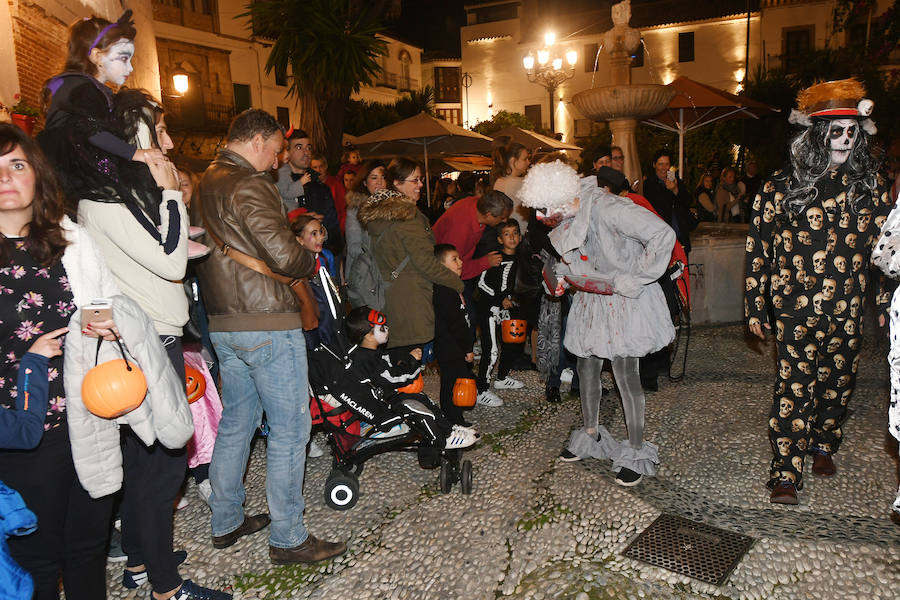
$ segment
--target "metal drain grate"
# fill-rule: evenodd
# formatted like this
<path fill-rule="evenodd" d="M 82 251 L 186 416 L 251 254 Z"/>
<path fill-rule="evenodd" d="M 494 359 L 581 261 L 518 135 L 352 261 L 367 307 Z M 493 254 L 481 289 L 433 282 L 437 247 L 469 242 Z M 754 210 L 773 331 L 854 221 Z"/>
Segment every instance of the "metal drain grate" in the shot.
<path fill-rule="evenodd" d="M 675 515 L 663 513 L 622 552 L 625 556 L 718 586 L 722 585 L 743 556 L 753 544 L 753 538 L 711 526 Z"/>

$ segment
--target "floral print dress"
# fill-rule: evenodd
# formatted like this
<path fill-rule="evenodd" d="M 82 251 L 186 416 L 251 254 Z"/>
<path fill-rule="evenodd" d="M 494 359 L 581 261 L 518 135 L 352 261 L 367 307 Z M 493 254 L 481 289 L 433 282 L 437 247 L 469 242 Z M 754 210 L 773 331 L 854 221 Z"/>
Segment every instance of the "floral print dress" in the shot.
<path fill-rule="evenodd" d="M 0 350 L 0 410 L 15 409 L 17 393 L 17 374 L 20 360 L 39 336 L 68 325 L 70 317 L 76 308 L 66 272 L 59 260 L 51 267 L 42 266 L 27 252 L 25 240 L 20 239 L 10 239 L 15 246 L 9 263 L 0 268 Z M 45 422 L 45 431 L 65 424 L 65 393 L 62 374 L 63 362 L 62 355 L 50 359 L 48 372 L 49 380 L 49 397 L 48 410 Z"/>

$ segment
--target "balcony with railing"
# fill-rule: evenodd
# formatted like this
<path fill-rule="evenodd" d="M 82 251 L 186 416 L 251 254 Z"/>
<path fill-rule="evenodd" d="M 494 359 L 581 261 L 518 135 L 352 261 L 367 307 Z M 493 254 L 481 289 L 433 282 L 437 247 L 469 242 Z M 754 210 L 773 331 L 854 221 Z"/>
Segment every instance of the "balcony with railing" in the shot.
<path fill-rule="evenodd" d="M 395 89 L 401 92 L 405 92 L 418 90 L 418 81 L 411 77 L 383 70 L 376 76 L 374 84 L 378 87 L 385 87 L 391 89 Z"/>
<path fill-rule="evenodd" d="M 235 115 L 235 105 L 207 103 L 200 101 L 188 101 L 182 97 L 171 97 L 166 99 L 165 105 L 166 111 L 166 121 L 168 128 L 174 132 L 199 133 L 225 133 Z"/>

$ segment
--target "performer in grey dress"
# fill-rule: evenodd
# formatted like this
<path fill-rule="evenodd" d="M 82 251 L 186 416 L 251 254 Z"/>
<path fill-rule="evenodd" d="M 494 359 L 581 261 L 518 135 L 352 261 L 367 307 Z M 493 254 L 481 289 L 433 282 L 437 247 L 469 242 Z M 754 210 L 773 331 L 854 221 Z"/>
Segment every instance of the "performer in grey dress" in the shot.
<path fill-rule="evenodd" d="M 663 293 L 656 281 L 666 270 L 675 241 L 675 231 L 657 216 L 626 198 L 614 195 L 597 186 L 594 177 L 579 180 L 575 170 L 560 162 L 535 165 L 524 180 L 520 195 L 524 205 L 537 209 L 543 221 L 554 226 L 549 238 L 563 259 L 552 267 L 551 294 L 562 294 L 567 287 L 575 287 L 564 344 L 565 348 L 577 356 L 584 427 L 573 432 L 561 459 L 571 461 L 590 456 L 612 459 L 617 483 L 623 485 L 636 485 L 643 475 L 654 476 L 659 463 L 657 446 L 643 440 L 645 400 L 638 372 L 639 358 L 667 346 L 674 338 L 674 330 Z M 605 359 L 610 361 L 623 404 L 629 440 L 617 441 L 599 422 L 599 410 L 602 391 L 600 375 Z"/>

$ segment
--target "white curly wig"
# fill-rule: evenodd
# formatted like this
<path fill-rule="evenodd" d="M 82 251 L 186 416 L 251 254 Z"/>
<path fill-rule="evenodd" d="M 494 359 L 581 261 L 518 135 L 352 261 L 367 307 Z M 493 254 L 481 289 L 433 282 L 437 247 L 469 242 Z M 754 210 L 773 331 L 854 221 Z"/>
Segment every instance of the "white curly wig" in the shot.
<path fill-rule="evenodd" d="M 550 163 L 540 163 L 532 166 L 525 177 L 519 192 L 519 196 L 524 206 L 544 210 L 551 213 L 572 204 L 579 191 L 579 178 L 575 170 L 561 161 L 557 161 Z"/>

